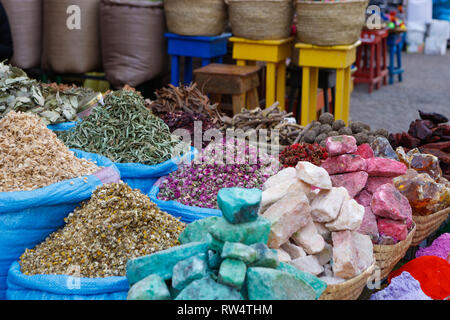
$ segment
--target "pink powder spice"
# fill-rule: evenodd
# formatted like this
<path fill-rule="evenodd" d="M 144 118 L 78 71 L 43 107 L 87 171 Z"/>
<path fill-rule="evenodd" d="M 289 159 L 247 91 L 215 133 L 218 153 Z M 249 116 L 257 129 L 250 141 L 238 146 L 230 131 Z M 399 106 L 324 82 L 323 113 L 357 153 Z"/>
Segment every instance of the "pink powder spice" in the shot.
<path fill-rule="evenodd" d="M 444 233 L 433 242 L 431 246 L 424 248 L 419 248 L 419 249 L 416 254 L 416 259 L 417 257 L 426 256 L 435 256 L 440 257 L 444 259 L 448 259 L 450 252 L 450 233 Z"/>

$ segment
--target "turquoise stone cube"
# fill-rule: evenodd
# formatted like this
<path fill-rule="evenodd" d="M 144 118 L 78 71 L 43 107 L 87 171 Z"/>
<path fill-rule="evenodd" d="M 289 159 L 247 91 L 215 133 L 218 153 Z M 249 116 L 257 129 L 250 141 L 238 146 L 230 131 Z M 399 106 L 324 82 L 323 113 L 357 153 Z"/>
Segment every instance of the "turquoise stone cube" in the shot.
<path fill-rule="evenodd" d="M 242 296 L 238 290 L 229 286 L 214 281 L 211 277 L 207 276 L 207 277 L 197 280 L 193 281 L 178 294 L 175 300 L 243 300 Z"/>
<path fill-rule="evenodd" d="M 250 246 L 257 251 L 257 257 L 256 261 L 250 266 L 258 267 L 277 268 L 277 267 L 279 263 L 277 253 L 273 250 L 269 248 L 266 244 L 262 243 L 257 243 Z"/>
<path fill-rule="evenodd" d="M 218 282 L 235 288 L 240 290 L 244 284 L 246 273 L 247 268 L 245 263 L 241 260 L 229 259 L 224 259 L 220 266 L 218 277 Z"/>
<path fill-rule="evenodd" d="M 219 217 L 216 223 L 210 226 L 209 231 L 214 238 L 223 242 L 240 242 L 249 245 L 260 242 L 267 243 L 270 233 L 271 223 L 267 220 L 259 216 L 255 221 L 236 224 L 231 224 L 224 217 Z"/>
<path fill-rule="evenodd" d="M 218 193 L 217 202 L 218 206 L 222 213 L 224 218 L 230 223 L 235 224 L 254 221 L 258 218 L 258 212 L 262 196 L 262 191 L 255 188 L 251 189 L 239 188 L 235 187 L 233 188 L 223 188 Z"/>
<path fill-rule="evenodd" d="M 128 293 L 127 300 L 170 300 L 171 296 L 168 288 L 166 284 L 162 278 L 155 274 L 153 274 L 141 280 L 133 285 L 130 289 Z"/>
<path fill-rule="evenodd" d="M 216 223 L 219 217 L 213 216 L 215 217 L 210 217 L 194 221 L 186 226 L 185 230 L 181 233 L 178 239 L 182 245 L 191 242 L 203 242 L 207 241 L 208 230 L 210 226 Z"/>
<path fill-rule="evenodd" d="M 250 264 L 256 261 L 257 257 L 257 251 L 253 248 L 247 245 L 241 243 L 231 242 L 225 242 L 222 252 L 221 257 L 224 259 L 235 259 L 240 260 L 247 264 Z"/>
<path fill-rule="evenodd" d="M 206 254 L 202 253 L 197 255 L 193 256 L 179 262 L 175 265 L 173 269 L 172 281 L 172 285 L 176 290 L 181 290 L 191 282 L 195 280 L 203 278 L 206 274 L 207 270 Z"/>

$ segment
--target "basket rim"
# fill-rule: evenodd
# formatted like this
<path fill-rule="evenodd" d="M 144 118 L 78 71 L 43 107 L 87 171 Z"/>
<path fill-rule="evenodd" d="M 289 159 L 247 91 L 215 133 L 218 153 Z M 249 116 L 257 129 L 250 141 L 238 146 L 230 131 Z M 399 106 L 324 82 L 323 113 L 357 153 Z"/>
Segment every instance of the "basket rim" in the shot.
<path fill-rule="evenodd" d="M 446 208 L 439 211 L 433 213 L 429 215 L 423 215 L 413 214 L 413 218 L 418 218 L 420 221 L 421 219 L 428 220 L 429 218 L 436 217 L 442 215 L 449 214 L 450 212 L 450 206 Z"/>
<path fill-rule="evenodd" d="M 414 228 L 410 231 L 405 239 L 397 243 L 392 245 L 387 245 L 375 244 L 373 245 L 374 251 L 374 255 L 375 253 L 375 248 L 376 248 L 380 251 L 377 251 L 377 253 L 381 253 L 393 251 L 397 249 L 398 247 L 402 247 L 403 245 L 409 241 L 410 242 L 411 242 L 417 229 L 417 225 L 414 221 Z M 387 250 L 382 250 L 384 249 L 389 249 Z"/>

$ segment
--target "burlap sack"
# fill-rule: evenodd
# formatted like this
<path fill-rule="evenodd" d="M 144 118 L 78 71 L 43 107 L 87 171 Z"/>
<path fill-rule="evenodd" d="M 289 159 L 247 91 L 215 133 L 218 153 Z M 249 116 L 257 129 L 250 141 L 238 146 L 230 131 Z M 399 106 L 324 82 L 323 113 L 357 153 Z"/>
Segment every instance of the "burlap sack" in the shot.
<path fill-rule="evenodd" d="M 7 13 L 13 40 L 13 56 L 11 60 L 11 64 L 24 69 L 36 67 L 40 65 L 41 55 L 42 33 L 42 0 L 1 0 L 2 3 Z"/>
<path fill-rule="evenodd" d="M 98 70 L 101 66 L 101 60 L 99 30 L 99 4 L 100 0 L 43 0 L 43 44 L 42 67 L 60 73 L 84 73 Z M 73 5 L 80 7 L 81 20 L 80 29 L 69 29 L 67 23 L 71 15 L 67 13 L 68 7 Z"/>
<path fill-rule="evenodd" d="M 166 64 L 166 49 L 164 36 L 165 22 L 162 2 L 156 2 L 132 0 L 101 0 L 100 8 L 101 42 L 103 66 L 106 78 L 115 88 L 119 88 L 126 84 L 134 87 L 159 75 L 163 72 Z"/>

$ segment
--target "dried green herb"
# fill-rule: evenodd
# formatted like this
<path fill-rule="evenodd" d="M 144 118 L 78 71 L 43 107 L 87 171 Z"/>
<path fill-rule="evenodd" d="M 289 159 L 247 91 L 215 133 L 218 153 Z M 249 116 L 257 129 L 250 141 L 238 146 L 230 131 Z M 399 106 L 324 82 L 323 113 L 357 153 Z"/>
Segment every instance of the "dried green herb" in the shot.
<path fill-rule="evenodd" d="M 104 107 L 98 107 L 93 110 L 91 115 L 70 131 L 58 132 L 58 136 L 68 147 L 80 149 L 88 152 L 100 154 L 118 163 L 139 163 L 149 165 L 158 164 L 172 158 L 176 148 L 180 143 L 180 138 L 171 134 L 167 125 L 159 118 L 155 116 L 145 107 L 143 98 L 133 91 L 120 90 L 111 93 L 106 97 Z"/>
<path fill-rule="evenodd" d="M 185 228 L 185 224 L 169 214 L 163 212 L 145 195 L 138 190 L 133 190 L 125 183 L 114 183 L 99 187 L 94 192 L 90 200 L 85 202 L 66 218 L 66 224 L 63 228 L 49 236 L 46 241 L 40 244 L 33 249 L 27 249 L 20 259 L 21 271 L 25 274 L 67 274 L 79 271 L 78 277 L 91 277 L 125 276 L 127 260 L 154 253 L 178 245 L 178 237 Z"/>
<path fill-rule="evenodd" d="M 81 112 L 85 104 L 95 95 L 94 91 L 88 88 L 75 87 L 62 91 L 57 88 L 42 84 L 35 80 L 29 78 L 25 72 L 21 69 L 13 66 L 0 63 L 0 119 L 6 115 L 9 111 L 17 111 L 35 114 L 40 117 L 46 125 L 78 120 L 77 113 Z"/>

